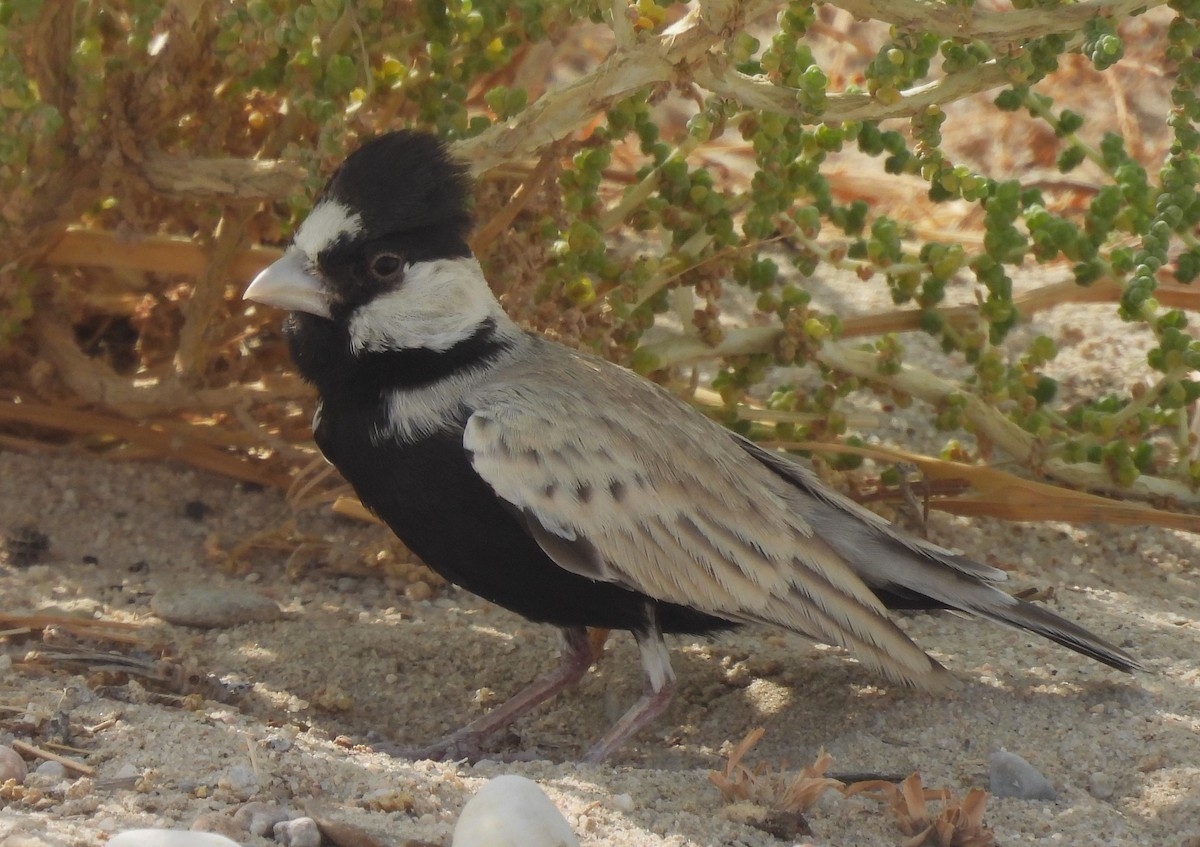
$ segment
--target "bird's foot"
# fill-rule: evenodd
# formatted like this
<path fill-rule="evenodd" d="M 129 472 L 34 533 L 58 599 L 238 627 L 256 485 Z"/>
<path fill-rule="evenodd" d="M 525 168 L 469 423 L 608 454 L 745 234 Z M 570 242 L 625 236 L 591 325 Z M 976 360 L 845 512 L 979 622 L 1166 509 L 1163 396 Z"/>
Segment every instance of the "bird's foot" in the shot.
<path fill-rule="evenodd" d="M 505 762 L 535 761 L 542 758 L 530 751 L 516 751 L 502 752 L 486 749 L 483 744 L 490 734 L 467 731 L 460 731 L 451 734 L 430 745 L 415 748 L 397 744 L 387 743 L 371 745 L 371 751 L 384 753 L 393 757 L 414 761 L 464 761 L 473 764 L 483 760 Z"/>
<path fill-rule="evenodd" d="M 372 744 L 371 749 L 376 752 L 381 752 L 396 758 L 417 761 L 429 760 L 436 761 L 455 761 L 466 760 L 474 762 L 486 757 L 481 745 L 482 739 L 477 733 L 457 732 L 447 736 L 432 744 L 421 747 L 413 747 L 392 743 Z"/>

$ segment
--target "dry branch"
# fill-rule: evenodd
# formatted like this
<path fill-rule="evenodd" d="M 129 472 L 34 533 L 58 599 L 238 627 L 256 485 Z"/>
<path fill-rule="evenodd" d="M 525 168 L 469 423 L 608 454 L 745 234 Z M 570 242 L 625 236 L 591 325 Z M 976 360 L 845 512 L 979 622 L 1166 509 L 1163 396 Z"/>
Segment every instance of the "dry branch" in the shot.
<path fill-rule="evenodd" d="M 80 434 L 111 436 L 148 449 L 155 457 L 178 461 L 193 467 L 249 482 L 286 490 L 292 482 L 290 475 L 271 470 L 240 455 L 215 449 L 178 431 L 168 432 L 131 422 L 122 418 L 94 413 L 28 403 L 0 403 L 0 423 L 18 423 Z"/>
<path fill-rule="evenodd" d="M 90 358 L 79 349 L 70 326 L 43 310 L 34 317 L 33 326 L 42 356 L 54 365 L 59 375 L 75 394 L 88 401 L 119 411 L 132 417 L 169 411 L 227 409 L 242 401 L 245 395 L 242 387 L 236 386 L 220 389 L 196 389 L 173 379 L 152 380 L 134 380 L 118 375 L 102 361 Z"/>
<path fill-rule="evenodd" d="M 9 744 L 13 749 L 20 753 L 40 759 L 55 762 L 67 769 L 83 776 L 90 777 L 95 775 L 95 769 L 83 763 L 19 740 L 15 739 Z"/>
<path fill-rule="evenodd" d="M 200 276 L 209 262 L 208 253 L 191 239 L 167 236 L 151 236 L 133 237 L 108 231 L 88 229 L 70 229 L 64 232 L 42 260 L 44 264 L 69 267 L 102 267 L 173 275 Z M 240 251 L 228 267 L 228 277 L 236 283 L 248 282 L 259 271 L 282 255 L 280 250 L 267 247 L 255 247 Z"/>
<path fill-rule="evenodd" d="M 217 227 L 207 263 L 197 279 L 190 297 L 183 308 L 184 321 L 175 355 L 176 375 L 186 381 L 193 381 L 201 377 L 206 364 L 213 331 L 219 313 L 224 303 L 226 283 L 231 268 L 247 240 L 246 227 L 253 210 L 236 210 L 227 208 Z"/>
<path fill-rule="evenodd" d="M 165 195 L 186 198 L 254 203 L 282 199 L 302 189 L 307 173 L 298 163 L 284 160 L 215 159 L 188 157 L 156 151 L 147 154 L 141 165 L 141 174 L 153 188 Z"/>
<path fill-rule="evenodd" d="M 629 49 L 616 51 L 598 67 L 570 84 L 546 93 L 515 117 L 455 146 L 455 152 L 470 164 L 472 172 L 478 174 L 504 163 L 536 156 L 552 144 L 569 136 L 617 100 L 653 84 L 685 81 L 696 64 L 704 61 L 709 50 L 721 46 L 740 22 L 752 19 L 775 5 L 765 0 L 751 0 L 745 3 L 708 4 L 694 7 L 687 15 L 660 36 L 640 39 Z"/>
<path fill-rule="evenodd" d="M 28 614 L 15 614 L 0 612 L 0 628 L 33 631 L 53 627 L 80 638 L 111 641 L 128 644 L 139 644 L 140 640 L 135 633 L 144 628 L 139 624 L 107 620 L 98 620 L 67 615 L 46 613 Z"/>
<path fill-rule="evenodd" d="M 861 19 L 874 19 L 892 24 L 902 31 L 927 31 L 945 38 L 978 39 L 997 46 L 1052 34 L 1078 30 L 1086 21 L 1096 17 L 1124 18 L 1139 10 L 1165 5 L 1166 0 L 1083 0 L 1077 3 L 1009 10 L 1001 12 L 928 0 L 824 0 L 827 4 L 844 10 Z"/>
<path fill-rule="evenodd" d="M 890 464 L 905 463 L 915 465 L 931 483 L 967 483 L 972 493 L 932 499 L 929 503 L 930 508 L 965 517 L 991 517 L 1015 521 L 1040 521 L 1055 520 L 1073 523 L 1105 523 L 1137 527 L 1158 526 L 1196 533 L 1200 532 L 1200 515 L 1164 511 L 1142 503 L 1118 500 L 1022 478 L 993 467 L 967 464 L 929 457 L 894 448 L 868 447 L 820 442 L 791 442 L 786 444 L 762 442 L 766 446 L 799 450 L 854 454 Z"/>

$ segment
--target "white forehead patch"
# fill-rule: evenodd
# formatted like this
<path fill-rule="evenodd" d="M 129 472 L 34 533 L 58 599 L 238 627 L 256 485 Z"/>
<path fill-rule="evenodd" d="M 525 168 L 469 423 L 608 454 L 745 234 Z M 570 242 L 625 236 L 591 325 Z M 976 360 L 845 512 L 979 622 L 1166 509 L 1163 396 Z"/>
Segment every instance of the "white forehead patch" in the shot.
<path fill-rule="evenodd" d="M 294 234 L 294 243 L 311 261 L 315 261 L 317 257 L 322 251 L 331 246 L 341 237 L 352 237 L 363 230 L 362 216 L 352 212 L 346 205 L 330 200 L 326 200 L 316 205 Z"/>

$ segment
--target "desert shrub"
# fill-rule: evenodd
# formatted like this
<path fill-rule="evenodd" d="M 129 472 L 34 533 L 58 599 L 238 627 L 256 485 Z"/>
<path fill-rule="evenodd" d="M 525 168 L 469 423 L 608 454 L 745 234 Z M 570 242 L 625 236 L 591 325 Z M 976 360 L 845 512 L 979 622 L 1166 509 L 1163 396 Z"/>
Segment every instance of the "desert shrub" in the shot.
<path fill-rule="evenodd" d="M 1057 482 L 1149 500 L 1194 503 L 1199 470 L 1188 419 L 1199 393 L 1200 347 L 1187 328 L 1200 266 L 1198 176 L 1200 1 L 1120 0 L 997 3 L 837 0 L 826 3 L 716 0 L 686 4 L 528 0 L 513 3 L 287 0 L 86 3 L 26 0 L 0 3 L 0 330 L 6 410 L 0 417 L 12 442 L 65 429 L 124 445 L 169 431 L 176 455 L 225 472 L 281 484 L 302 456 L 309 394 L 289 370 L 274 315 L 238 300 L 247 278 L 284 242 L 332 165 L 361 138 L 396 126 L 424 126 L 452 140 L 479 178 L 475 247 L 512 314 L 526 324 L 677 385 L 709 383 L 713 413 L 735 428 L 782 443 L 863 442 L 848 425 L 845 397 L 869 390 L 897 405 L 923 400 L 952 457 L 986 461 L 998 452 Z M 1099 302 L 1154 336 L 1143 379 L 1127 392 L 1065 404 L 1052 375 L 1056 344 L 1042 335 L 1014 345 L 1010 331 L 1030 315 L 1058 304 Z M 813 299 L 807 278 L 838 273 L 854 284 L 883 286 L 893 305 L 872 314 L 844 314 Z M 966 374 L 954 381 L 905 364 L 904 338 L 910 333 L 928 333 Z M 1014 278 L 1035 264 L 1059 272 L 1053 281 L 1014 287 Z M 762 390 L 768 375 L 793 366 L 805 375 Z"/>

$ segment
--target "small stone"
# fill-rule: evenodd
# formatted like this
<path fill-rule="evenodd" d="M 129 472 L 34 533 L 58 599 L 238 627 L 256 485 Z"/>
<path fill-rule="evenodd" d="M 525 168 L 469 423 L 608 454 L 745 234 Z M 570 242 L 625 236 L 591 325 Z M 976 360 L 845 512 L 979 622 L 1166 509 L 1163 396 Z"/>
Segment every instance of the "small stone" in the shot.
<path fill-rule="evenodd" d="M 415 602 L 426 601 L 432 596 L 432 588 L 427 583 L 421 582 L 414 582 L 404 588 L 404 594 L 410 600 Z"/>
<path fill-rule="evenodd" d="M 236 811 L 233 817 L 234 822 L 244 830 L 256 836 L 265 837 L 272 832 L 277 824 L 287 820 L 291 814 L 283 806 L 257 801 L 244 804 Z"/>
<path fill-rule="evenodd" d="M 234 765 L 218 780 L 217 787 L 230 793 L 239 800 L 247 800 L 259 790 L 260 786 L 257 775 L 252 768 L 242 765 Z"/>
<path fill-rule="evenodd" d="M 106 841 L 106 847 L 241 847 L 237 842 L 216 833 L 161 829 L 135 829 L 119 833 Z"/>
<path fill-rule="evenodd" d="M 161 591 L 152 598 L 150 605 L 155 614 L 170 623 L 205 628 L 227 628 L 247 623 L 279 620 L 285 615 L 276 602 L 263 595 L 240 586 L 233 588 L 213 588 L 202 586 L 196 586 L 176 591 L 171 589 Z"/>
<path fill-rule="evenodd" d="M 44 761 L 35 768 L 35 774 L 42 778 L 49 780 L 59 780 L 66 777 L 66 769 L 64 765 L 59 762 L 53 761 Z"/>
<path fill-rule="evenodd" d="M 993 753 L 990 758 L 989 779 L 991 793 L 998 797 L 1007 797 L 1020 799 L 1054 801 L 1057 797 L 1056 791 L 1046 778 L 1030 764 L 1018 755 L 1002 750 Z"/>
<path fill-rule="evenodd" d="M 237 825 L 233 818 L 226 814 L 215 812 L 208 812 L 198 815 L 189 828 L 191 831 L 200 832 L 216 833 L 236 841 L 245 834 L 245 829 Z"/>
<path fill-rule="evenodd" d="M 284 753 L 291 749 L 293 745 L 293 741 L 288 737 L 281 735 L 272 735 L 266 742 L 267 748 L 273 752 L 278 753 Z"/>
<path fill-rule="evenodd" d="M 463 809 L 453 833 L 452 847 L 579 847 L 579 843 L 566 819 L 536 783 L 523 777 L 509 774 L 496 777 L 485 784 Z"/>
<path fill-rule="evenodd" d="M 26 764 L 21 756 L 10 747 L 0 745 L 0 785 L 10 780 L 15 780 L 17 784 L 23 784 L 28 773 Z"/>
<path fill-rule="evenodd" d="M 65 800 L 78 800 L 92 796 L 95 792 L 95 779 L 88 777 L 80 777 L 67 784 L 64 794 Z"/>
<path fill-rule="evenodd" d="M 321 843 L 321 833 L 315 820 L 309 817 L 301 817 L 278 823 L 274 826 L 273 832 L 275 840 L 286 847 L 319 847 Z"/>
<path fill-rule="evenodd" d="M 210 506 L 204 502 L 199 500 L 189 500 L 184 503 L 183 510 L 184 516 L 191 520 L 198 522 L 204 520 L 211 510 Z"/>
<path fill-rule="evenodd" d="M 611 796 L 608 806 L 614 810 L 619 812 L 628 813 L 633 811 L 635 807 L 634 802 L 630 794 L 626 793 Z"/>
<path fill-rule="evenodd" d="M 1089 777 L 1089 792 L 1098 799 L 1107 800 L 1111 798 L 1115 793 L 1116 789 L 1115 780 L 1108 774 L 1101 772 L 1093 772 Z"/>

